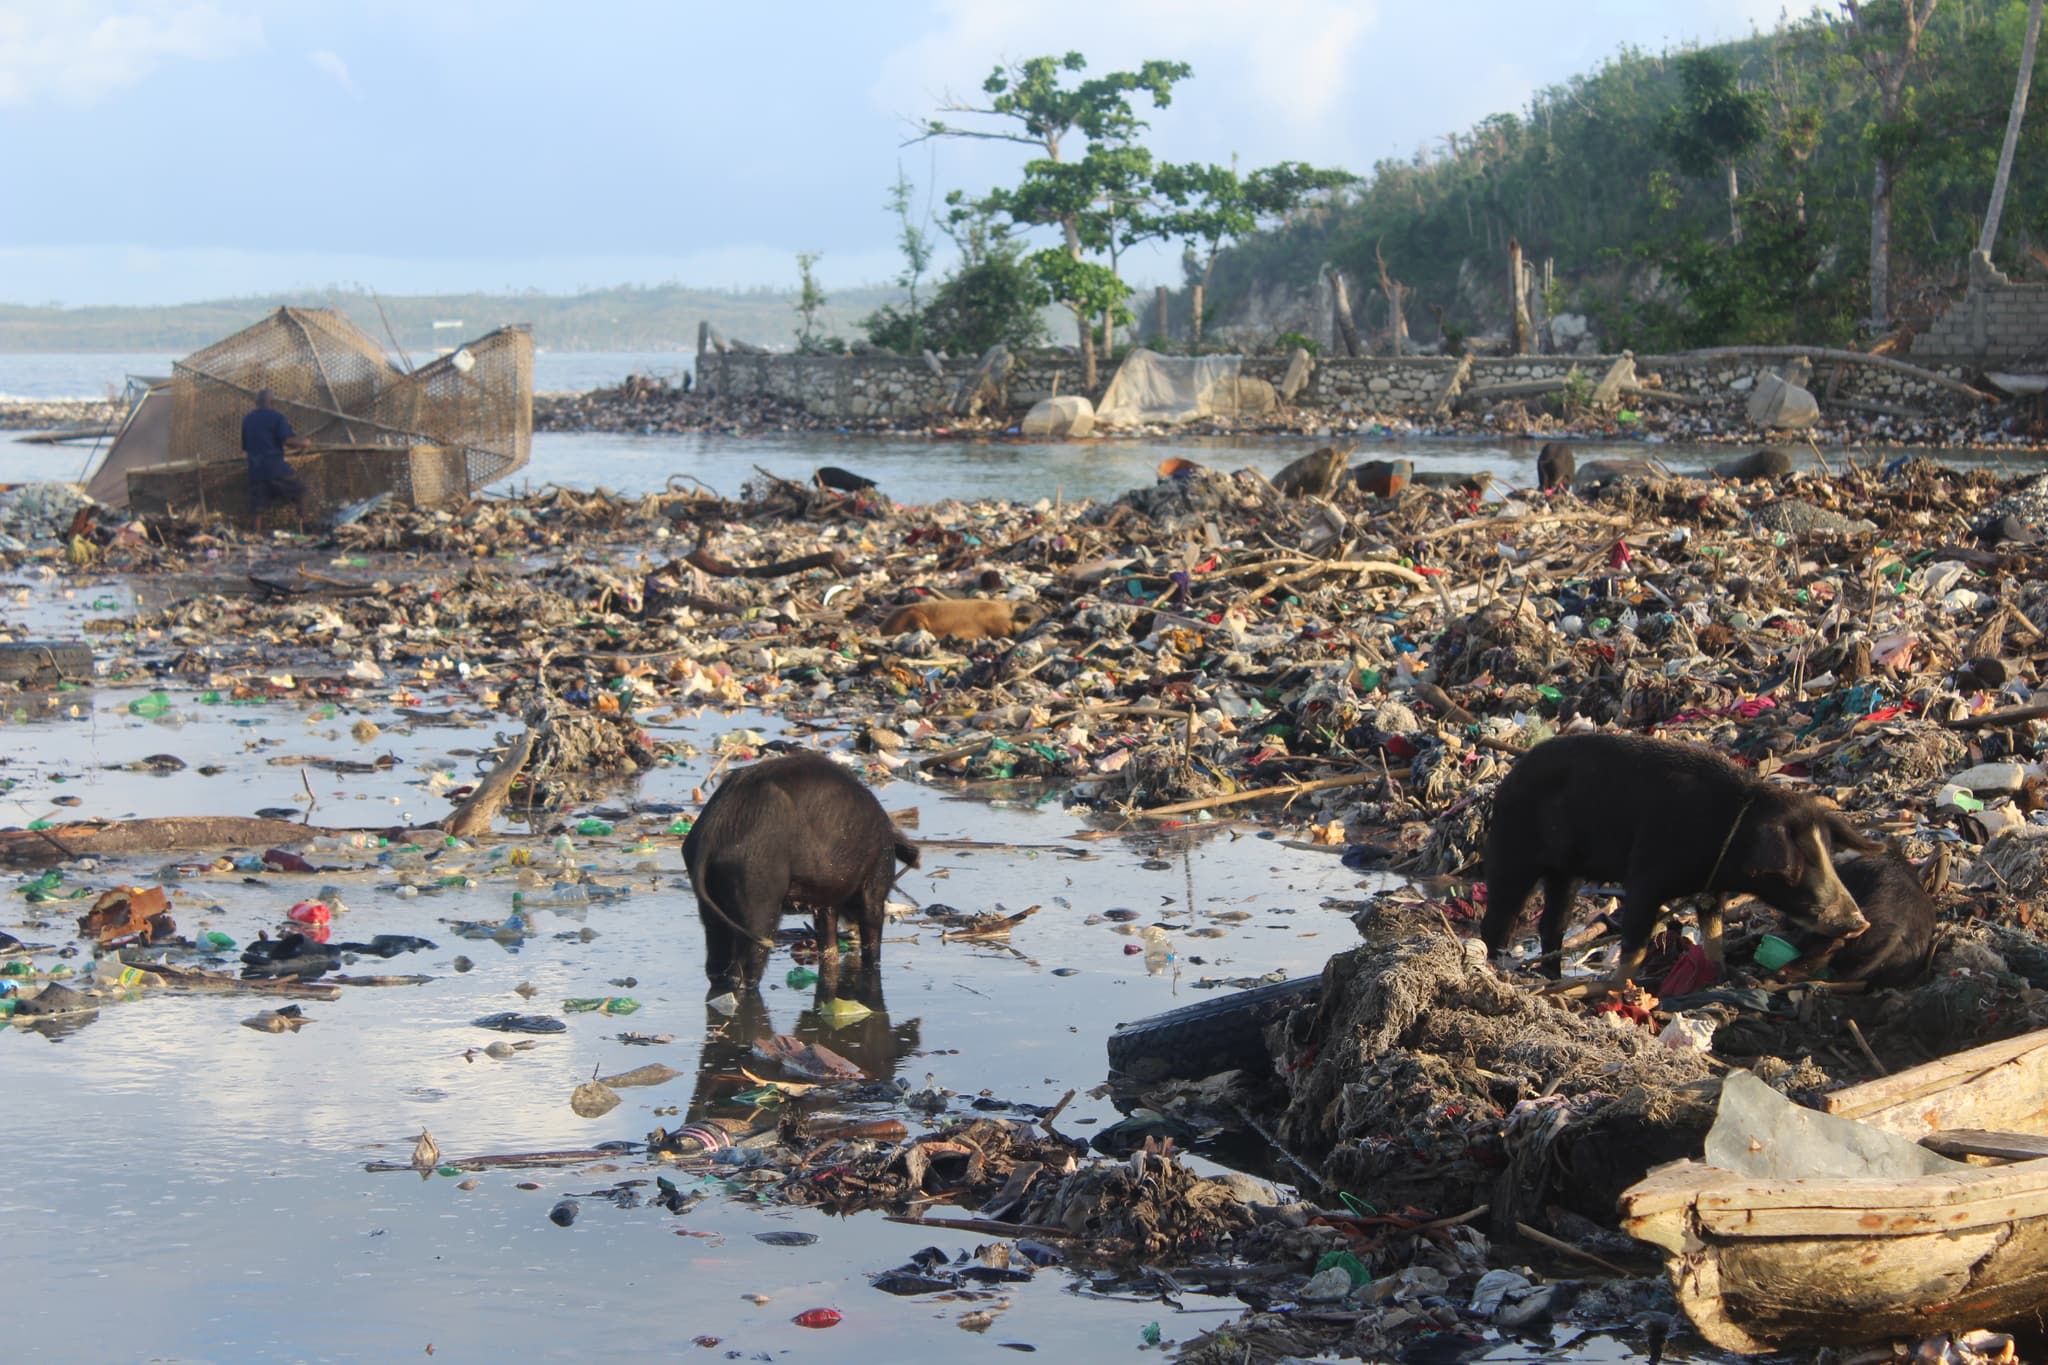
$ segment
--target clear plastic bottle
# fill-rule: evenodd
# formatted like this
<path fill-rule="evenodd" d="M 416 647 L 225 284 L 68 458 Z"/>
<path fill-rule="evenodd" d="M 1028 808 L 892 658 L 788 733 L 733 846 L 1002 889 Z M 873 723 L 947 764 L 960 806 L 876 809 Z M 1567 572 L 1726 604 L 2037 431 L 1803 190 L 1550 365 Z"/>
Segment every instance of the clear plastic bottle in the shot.
<path fill-rule="evenodd" d="M 356 851 L 383 848 L 389 841 L 382 836 L 361 832 L 332 836 L 325 835 L 316 837 L 310 844 L 313 849 L 325 852 L 332 851 Z"/>

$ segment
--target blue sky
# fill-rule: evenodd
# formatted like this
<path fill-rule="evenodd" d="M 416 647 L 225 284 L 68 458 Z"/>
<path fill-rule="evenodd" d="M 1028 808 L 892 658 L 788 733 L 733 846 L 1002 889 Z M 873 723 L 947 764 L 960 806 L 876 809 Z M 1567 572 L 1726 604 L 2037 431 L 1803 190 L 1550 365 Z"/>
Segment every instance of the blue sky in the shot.
<path fill-rule="evenodd" d="M 797 250 L 820 250 L 823 281 L 838 286 L 886 279 L 897 267 L 882 199 L 899 161 L 920 185 L 974 190 L 1005 179 L 1025 153 L 996 143 L 901 147 L 911 119 L 932 111 L 949 90 L 971 95 L 996 61 L 1080 48 L 1098 71 L 1161 56 L 1191 62 L 1196 76 L 1152 122 L 1154 151 L 1177 160 L 1306 160 L 1358 169 L 1427 144 L 1596 63 L 1622 43 L 1654 48 L 1733 37 L 1777 21 L 1784 0 L 1584 0 L 1569 7 L 1521 0 L 1033 0 L 922 0 L 918 3 L 698 5 L 678 0 L 205 0 L 0 0 L 0 167 L 0 302 L 153 303 L 350 283 L 395 293 L 677 283 L 711 287 L 791 284 Z M 1170 254 L 1134 263 L 1138 283 L 1174 277 Z"/>

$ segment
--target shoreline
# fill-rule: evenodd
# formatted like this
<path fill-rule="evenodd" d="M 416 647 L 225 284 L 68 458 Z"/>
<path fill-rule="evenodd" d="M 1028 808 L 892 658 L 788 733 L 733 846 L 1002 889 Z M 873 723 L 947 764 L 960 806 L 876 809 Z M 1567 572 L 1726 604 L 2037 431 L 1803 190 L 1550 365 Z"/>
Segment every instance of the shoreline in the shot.
<path fill-rule="evenodd" d="M 1881 414 L 1837 414 L 1800 433 L 1753 426 L 1736 400 L 1717 408 L 1661 412 L 1647 406 L 1628 423 L 1594 415 L 1567 420 L 1511 400 L 1484 412 L 1441 419 L 1417 410 L 1354 412 L 1292 407 L 1270 422 L 1218 420 L 1100 431 L 1087 439 L 1112 441 L 1185 437 L 1287 437 L 1341 441 L 1389 437 L 1515 441 L 1628 442 L 1742 446 L 1781 445 L 1794 449 L 1810 443 L 1822 449 L 1970 450 L 2021 455 L 2048 452 L 2048 434 L 2032 434 L 2026 405 L 2009 401 L 1960 415 L 1932 413 L 1913 419 Z M 765 398 L 710 397 L 659 381 L 636 378 L 611 388 L 534 396 L 533 432 L 646 436 L 720 434 L 738 437 L 798 432 L 934 440 L 1014 438 L 1023 444 L 1041 441 L 1019 435 L 1021 412 L 977 418 L 936 417 L 927 421 L 823 418 L 792 404 Z M 126 411 L 118 401 L 94 399 L 0 400 L 0 431 L 28 434 L 77 429 L 82 434 L 115 431 Z"/>

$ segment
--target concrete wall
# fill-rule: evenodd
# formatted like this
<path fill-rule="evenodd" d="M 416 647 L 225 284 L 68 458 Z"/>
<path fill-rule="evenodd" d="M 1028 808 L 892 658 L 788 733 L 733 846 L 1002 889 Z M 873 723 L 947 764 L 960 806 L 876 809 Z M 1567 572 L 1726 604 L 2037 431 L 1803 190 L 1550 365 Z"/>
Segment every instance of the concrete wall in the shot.
<path fill-rule="evenodd" d="M 2048 284 L 2015 284 L 1993 266 L 1986 254 L 1972 252 L 1967 296 L 1944 312 L 1929 329 L 1913 339 L 1912 356 L 1923 364 L 1938 360 L 2011 360 L 2048 348 Z"/>
<path fill-rule="evenodd" d="M 771 397 L 800 407 L 820 418 L 858 423 L 919 420 L 944 409 L 960 379 L 977 366 L 973 358 L 942 362 L 938 375 L 921 359 L 880 356 L 801 356 L 785 354 L 706 354 L 699 359 L 698 384 L 704 391 L 730 397 Z M 1412 414 L 1430 409 L 1457 366 L 1457 359 L 1439 356 L 1335 358 L 1320 357 L 1295 406 L 1354 414 Z M 1658 376 L 1667 390 L 1711 399 L 1740 400 L 1762 375 L 1785 363 L 1775 359 L 1638 356 L 1638 377 Z M 1903 405 L 1939 403 L 1948 397 L 1937 385 L 1866 365 L 1845 365 L 1838 380 L 1828 362 L 1819 362 L 1813 386 L 1825 410 L 1831 397 Z M 1590 386 L 1600 381 L 1615 356 L 1475 357 L 1467 388 L 1565 377 L 1575 368 Z M 1080 393 L 1081 363 L 1078 357 L 1048 350 L 1018 358 L 1009 383 L 1010 407 L 1020 411 L 1053 392 Z M 1286 356 L 1246 356 L 1242 372 L 1278 384 L 1287 369 Z M 1960 377 L 1962 368 L 1923 362 L 1926 367 Z M 1114 368 L 1105 366 L 1100 373 L 1104 386 Z"/>

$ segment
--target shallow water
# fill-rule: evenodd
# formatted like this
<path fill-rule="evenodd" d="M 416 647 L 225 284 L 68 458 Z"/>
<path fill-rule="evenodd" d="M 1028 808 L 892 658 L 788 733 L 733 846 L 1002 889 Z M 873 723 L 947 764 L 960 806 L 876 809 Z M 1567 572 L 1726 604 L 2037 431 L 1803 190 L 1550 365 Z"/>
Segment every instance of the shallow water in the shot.
<path fill-rule="evenodd" d="M 365 1161 L 405 1161 L 423 1127 L 450 1157 L 642 1140 L 668 1107 L 734 1116 L 735 1032 L 705 1007 L 701 936 L 666 810 L 651 810 L 573 853 L 634 890 L 624 903 L 536 910 L 530 938 L 464 938 L 450 921 L 501 921 L 512 911 L 513 874 L 484 851 L 440 854 L 433 871 L 479 882 L 404 898 L 372 854 L 317 856 L 348 867 L 309 876 L 215 873 L 169 883 L 181 932 L 219 929 L 241 943 L 279 927 L 287 906 L 331 884 L 347 904 L 336 938 L 418 933 L 438 946 L 352 971 L 430 974 L 425 985 L 347 989 L 298 1034 L 255 1033 L 238 1022 L 279 1000 L 144 993 L 70 1029 L 0 1028 L 13 1176 L 0 1191 L 0 1282 L 10 1289 L 5 1341 L 26 1358 L 214 1360 L 420 1357 L 568 1359 L 675 1354 L 707 1335 L 727 1349 L 801 1359 L 951 1361 L 1019 1343 L 1090 1360 L 1137 1350 L 1150 1322 L 1172 1343 L 1229 1320 L 1235 1302 L 1189 1296 L 1188 1311 L 1091 1295 L 1077 1273 L 1055 1269 L 985 1300 L 892 1299 L 867 1282 L 929 1244 L 955 1255 L 978 1244 L 973 1235 L 754 1205 L 721 1181 L 678 1180 L 712 1195 L 683 1217 L 586 1196 L 653 1171 L 630 1155 L 616 1169 L 482 1173 L 470 1192 L 451 1178 L 365 1172 Z M 1203 998 L 1202 979 L 1309 973 L 1356 938 L 1340 907 L 1368 887 L 1330 852 L 1285 846 L 1233 821 L 1109 839 L 1041 787 L 972 796 L 900 781 L 879 790 L 890 810 L 914 809 L 925 865 L 902 879 L 904 896 L 972 911 L 1039 907 L 1003 947 L 947 943 L 914 922 L 891 928 L 872 1020 L 829 1031 L 778 952 L 765 979 L 766 1028 L 825 1041 L 876 1074 L 952 1090 L 956 1117 L 976 1096 L 1044 1106 L 1077 1089 L 1060 1130 L 1085 1137 L 1119 1115 L 1088 1091 L 1105 1077 L 1104 1038 L 1118 1023 Z M 171 683 L 169 714 L 144 720 L 128 710 L 147 690 L 139 677 L 0 705 L 0 822 L 305 808 L 319 824 L 372 827 L 439 816 L 447 807 L 435 784 L 471 781 L 506 721 L 451 687 L 416 686 L 407 706 L 477 717 L 467 729 L 408 723 L 390 690 L 360 703 L 209 704 L 203 684 Z M 705 714 L 642 718 L 704 751 L 598 803 L 692 806 L 730 729 L 794 733 L 775 717 Z M 132 599 L 122 582 L 44 581 L 30 571 L 12 580 L 0 617 L 65 638 Z M 643 1003 L 629 1018 L 567 1013 L 568 1030 L 500 1062 L 476 1050 L 506 1038 L 471 1022 L 496 1011 L 557 1014 L 564 999 L 621 993 Z M 578 1082 L 659 1060 L 683 1073 L 593 1121 L 574 1116 L 567 1099 Z M 62 948 L 86 902 L 32 906 L 6 895 L 0 929 Z M 177 857 L 159 854 L 75 873 L 71 885 L 146 884 Z M 1130 929 L 1170 925 L 1175 959 L 1149 975 Z M 659 845 L 659 872 L 633 874 L 624 847 L 643 831 Z M 797 1328 L 793 1315 L 826 1305 L 846 1315 L 829 1332 Z M 586 1195 L 573 1228 L 555 1228 L 546 1213 L 564 1194 Z M 781 1228 L 817 1233 L 815 1246 L 779 1249 L 754 1237 Z M 1007 1304 L 985 1335 L 959 1331 L 962 1314 Z M 123 766 L 160 753 L 189 765 L 162 777 Z M 364 774 L 327 771 L 320 760 L 374 761 L 392 763 Z M 1626 1358 L 1625 1348 L 1603 1337 L 1573 1358 Z M 549 856 L 548 840 L 512 826 L 509 843 Z M 625 1032 L 674 1035 L 659 1048 L 623 1045 Z M 1136 923 L 1086 922 L 1113 907 L 1138 911 Z M 1060 456 L 1085 472 L 1099 452 L 1068 447 Z M 819 453 L 810 438 L 779 448 L 792 461 Z M 361 744 L 348 731 L 366 717 L 383 732 Z M 1293 453 L 1276 444 L 1249 457 L 1282 462 Z M 1029 847 L 950 849 L 947 839 Z M 1505 1343 L 1494 1356 L 1525 1360 L 1529 1348 Z M 903 442 L 905 469 L 930 446 Z M 915 1133 L 927 1120 L 892 1105 Z"/>
<path fill-rule="evenodd" d="M 9 1346 L 51 1358 L 346 1359 L 416 1356 L 563 1359 L 669 1353 L 708 1333 L 737 1348 L 837 1359 L 950 1360 L 1021 1340 L 1048 1349 L 1135 1348 L 1146 1322 L 1184 1338 L 1220 1319 L 1074 1294 L 1074 1277 L 1053 1270 L 1003 1296 L 1011 1305 L 984 1337 L 951 1325 L 974 1304 L 891 1300 L 865 1282 L 925 1245 L 967 1250 L 970 1235 L 753 1206 L 721 1191 L 683 1217 L 586 1198 L 572 1229 L 546 1221 L 555 1199 L 650 1173 L 628 1157 L 617 1174 L 547 1171 L 487 1173 L 466 1193 L 450 1178 L 364 1172 L 367 1159 L 404 1161 L 423 1126 L 449 1156 L 642 1139 L 658 1105 L 698 1112 L 732 1086 L 694 1081 L 707 1032 L 700 934 L 674 837 L 659 837 L 661 873 L 635 876 L 629 902 L 535 912 L 535 934 L 520 944 L 460 938 L 447 920 L 503 920 L 514 884 L 481 854 L 459 855 L 480 885 L 401 900 L 388 870 L 207 876 L 170 883 L 181 931 L 218 929 L 245 943 L 319 886 L 334 885 L 349 906 L 335 937 L 419 933 L 440 946 L 354 971 L 431 974 L 425 986 L 349 989 L 295 1036 L 258 1033 L 237 1024 L 275 999 L 151 994 L 111 1005 L 74 1033 L 0 1027 L 0 1072 L 9 1078 L 11 1178 L 0 1195 L 0 1282 L 10 1286 Z M 1134 840 L 1071 840 L 1084 826 L 1055 799 L 991 804 L 901 782 L 880 791 L 890 809 L 916 808 L 919 836 L 1064 846 L 1073 854 L 931 848 L 902 891 L 969 910 L 1040 906 L 1004 950 L 938 942 L 932 929 L 893 928 L 880 976 L 886 1016 L 835 1034 L 804 1014 L 813 993 L 786 987 L 787 954 L 772 961 L 764 999 L 773 1029 L 827 1038 L 874 1073 L 977 1095 L 1044 1105 L 1103 1079 L 1102 1037 L 1117 1023 L 1197 998 L 1199 977 L 1311 971 L 1354 934 L 1324 897 L 1357 895 L 1358 879 L 1329 854 L 1292 849 L 1234 826 Z M 175 688 L 173 717 L 144 722 L 124 710 L 143 691 L 112 685 L 6 715 L 10 819 L 237 812 L 303 803 L 305 770 L 323 821 L 368 825 L 440 813 L 423 762 L 489 741 L 492 730 L 405 729 L 389 702 L 337 710 L 291 703 L 212 707 Z M 502 1009 L 555 1014 L 563 999 L 625 992 L 644 1005 L 629 1018 L 568 1014 L 569 1029 L 504 1062 L 464 1053 L 504 1037 L 469 1022 Z M 1172 969 L 1149 977 L 1120 925 L 1082 921 L 1116 905 L 1183 927 L 1227 927 L 1223 938 L 1180 940 Z M 580 1080 L 657 1060 L 685 1073 L 591 1122 L 572 1114 L 567 1096 Z M 0 901 L 0 925 L 31 943 L 68 945 L 81 902 L 33 906 Z M 641 781 L 639 800 L 684 803 L 714 764 L 709 753 Z M 150 880 L 169 855 L 104 866 L 76 879 L 89 888 Z M 666 812 L 577 848 L 579 860 L 620 865 L 629 832 L 666 826 Z M 386 752 L 399 761 L 383 772 L 340 776 L 271 757 L 371 759 Z M 162 777 L 106 769 L 154 753 L 180 754 L 193 767 Z M 1083 1136 L 1116 1111 L 1082 1093 L 1060 1121 Z M 810 1248 L 765 1247 L 752 1234 L 782 1227 L 818 1233 Z M 846 1320 L 828 1333 L 792 1326 L 794 1313 L 837 1306 Z M 734 718 L 703 715 L 680 732 L 707 749 Z M 626 1047 L 615 1038 L 625 1030 L 676 1036 L 667 1047 Z M 359 714 L 389 728 L 366 746 L 346 733 Z M 441 711 L 465 699 L 427 694 L 421 707 Z"/>

